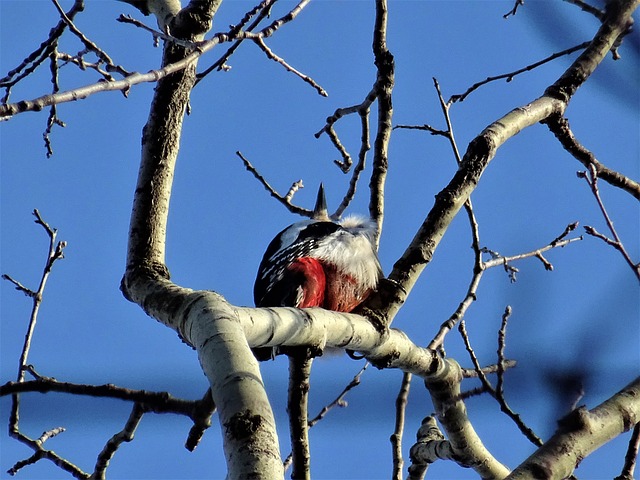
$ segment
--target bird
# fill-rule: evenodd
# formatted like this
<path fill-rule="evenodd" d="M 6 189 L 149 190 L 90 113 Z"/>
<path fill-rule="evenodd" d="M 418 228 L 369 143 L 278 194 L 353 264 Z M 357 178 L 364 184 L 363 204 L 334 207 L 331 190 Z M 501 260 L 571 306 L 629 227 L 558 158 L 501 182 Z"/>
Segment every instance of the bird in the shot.
<path fill-rule="evenodd" d="M 254 302 L 257 307 L 290 307 L 301 308 L 318 307 L 339 312 L 351 312 L 363 302 L 375 289 L 382 276 L 382 270 L 376 248 L 377 224 L 369 218 L 353 215 L 340 219 L 333 219 L 328 214 L 324 186 L 320 184 L 312 218 L 292 224 L 277 234 L 268 246 L 259 266 L 254 286 Z"/>

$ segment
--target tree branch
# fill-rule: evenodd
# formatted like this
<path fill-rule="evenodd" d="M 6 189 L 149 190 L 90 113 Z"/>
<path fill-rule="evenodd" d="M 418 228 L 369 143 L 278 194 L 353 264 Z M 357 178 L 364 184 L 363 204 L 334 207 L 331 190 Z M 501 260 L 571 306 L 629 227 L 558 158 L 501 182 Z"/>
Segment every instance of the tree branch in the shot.
<path fill-rule="evenodd" d="M 206 41 L 201 41 L 211 20 L 198 21 L 203 12 L 192 12 L 186 8 L 181 11 L 172 22 L 173 28 L 172 32 L 173 36 L 181 40 L 188 40 L 195 45 L 195 49 L 176 56 L 165 58 L 162 68 L 143 73 L 134 73 L 120 80 L 104 81 L 80 87 L 75 89 L 9 104 L 0 104 L 0 121 L 5 120 L 14 115 L 28 111 L 39 111 L 48 106 L 80 100 L 97 93 L 111 91 L 122 91 L 126 93 L 131 87 L 141 83 L 154 83 L 187 69 L 193 69 L 201 56 L 219 44 L 239 39 L 251 39 L 264 38 L 273 34 L 280 26 L 294 18 L 309 0 L 304 0 L 286 16 L 274 22 L 268 27 L 257 33 L 244 32 L 224 33 L 219 33 Z M 217 8 L 220 0 L 202 0 L 194 4 L 206 13 L 206 9 Z M 180 47 L 174 44 L 165 47 L 165 51 Z M 187 25 L 192 23 L 195 25 L 191 31 Z M 186 38 L 192 34 L 194 38 Z"/>
<path fill-rule="evenodd" d="M 392 99 L 392 93 L 394 85 L 394 72 L 395 68 L 393 56 L 387 47 L 386 39 L 388 12 L 386 0 L 376 0 L 376 12 L 373 43 L 374 62 L 377 68 L 376 93 L 378 104 L 378 119 L 377 126 L 378 130 L 374 141 L 373 154 L 373 169 L 369 183 L 370 193 L 369 213 L 371 217 L 378 225 L 377 234 L 379 239 L 382 232 L 384 216 L 384 194 L 386 178 L 388 167 L 388 151 L 392 128 L 392 116 L 393 112 Z"/>
<path fill-rule="evenodd" d="M 552 115 L 543 122 L 556 137 L 563 147 L 569 153 L 584 166 L 589 169 L 593 166 L 598 177 L 612 185 L 621 189 L 631 194 L 638 200 L 640 200 L 640 184 L 616 171 L 609 169 L 597 160 L 594 154 L 582 145 L 576 138 L 571 130 L 568 120 L 564 117 L 560 115 Z"/>
<path fill-rule="evenodd" d="M 398 312 L 425 267 L 431 260 L 435 251 L 451 222 L 476 187 L 482 174 L 496 154 L 499 147 L 522 130 L 553 115 L 561 115 L 571 97 L 605 57 L 609 50 L 628 29 L 631 14 L 637 5 L 638 0 L 628 0 L 611 3 L 605 21 L 590 44 L 557 81 L 546 90 L 543 96 L 525 106 L 517 108 L 484 129 L 469 145 L 458 170 L 447 186 L 436 197 L 435 203 L 411 243 L 402 256 L 395 264 L 387 282 L 383 282 L 377 292 L 367 300 L 366 307 L 389 324 Z"/>
<path fill-rule="evenodd" d="M 640 423 L 637 423 L 634 428 L 628 447 L 623 468 L 621 474 L 613 480 L 633 480 L 635 467 L 639 449 L 640 449 Z"/>
<path fill-rule="evenodd" d="M 508 475 L 509 470 L 492 456 L 489 451 L 485 448 L 466 415 L 466 407 L 460 397 L 460 384 L 462 380 L 462 373 L 458 364 L 452 360 L 446 360 L 444 368 L 434 375 L 425 379 L 425 384 L 428 389 L 437 412 L 438 419 L 446 430 L 452 451 L 452 458 L 461 465 L 472 468 L 483 478 L 502 478 Z"/>
<path fill-rule="evenodd" d="M 598 177 L 595 166 L 591 165 L 588 172 L 578 172 L 578 176 L 584 178 L 591 190 L 595 198 L 608 227 L 613 236 L 613 240 L 610 239 L 596 231 L 596 229 L 590 226 L 584 226 L 586 233 L 601 239 L 619 251 L 636 276 L 640 281 L 640 263 L 634 263 L 627 251 L 617 232 L 601 198 L 597 182 Z"/>
<path fill-rule="evenodd" d="M 291 479 L 311 480 L 309 439 L 308 432 L 309 428 L 308 401 L 310 386 L 310 377 L 313 358 L 310 354 L 312 350 L 305 348 L 301 348 L 289 353 L 289 379 L 287 409 L 289 415 L 292 465 Z"/>
<path fill-rule="evenodd" d="M 399 391 L 395 403 L 395 424 L 394 431 L 390 439 L 392 446 L 393 470 L 392 478 L 398 480 L 402 480 L 403 476 L 402 474 L 404 463 L 402 455 L 402 440 L 404 429 L 406 412 L 406 408 L 408 403 L 408 397 L 411 385 L 412 373 L 404 373 Z"/>
<path fill-rule="evenodd" d="M 631 430 L 640 419 L 640 378 L 638 378 L 603 403 L 591 410 L 581 407 L 575 410 L 562 420 L 556 433 L 541 447 L 511 473 L 506 479 L 510 480 L 516 480 L 528 478 L 565 478 L 570 477 L 580 461 L 602 445 L 623 432 Z"/>

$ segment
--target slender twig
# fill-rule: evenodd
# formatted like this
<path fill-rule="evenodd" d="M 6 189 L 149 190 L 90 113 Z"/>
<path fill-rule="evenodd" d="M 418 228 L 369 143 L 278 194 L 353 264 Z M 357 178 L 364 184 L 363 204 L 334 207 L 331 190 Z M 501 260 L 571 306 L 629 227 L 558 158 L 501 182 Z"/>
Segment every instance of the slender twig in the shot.
<path fill-rule="evenodd" d="M 501 405 L 506 405 L 506 400 L 504 396 L 504 382 L 505 366 L 506 330 L 508 321 L 512 313 L 512 309 L 511 306 L 507 306 L 503 314 L 500 328 L 498 332 L 497 364 L 498 370 L 497 368 L 496 393 Z"/>
<path fill-rule="evenodd" d="M 19 470 L 29 465 L 31 465 L 42 459 L 47 459 L 63 470 L 71 474 L 74 478 L 81 479 L 89 479 L 90 475 L 82 470 L 77 466 L 56 454 L 56 453 L 50 450 L 45 450 L 37 441 L 33 441 L 33 445 L 29 445 L 36 451 L 33 455 L 27 459 L 15 463 L 7 472 L 9 475 L 13 476 L 17 474 Z"/>
<path fill-rule="evenodd" d="M 486 252 L 491 254 L 493 258 L 489 260 L 485 261 L 480 260 L 479 268 L 474 269 L 474 272 L 466 294 L 456 310 L 440 327 L 438 332 L 431 341 L 427 348 L 434 349 L 440 348 L 443 342 L 445 337 L 464 316 L 466 312 L 471 305 L 477 298 L 477 290 L 481 279 L 485 271 L 490 268 L 501 265 L 504 266 L 513 282 L 514 275 L 519 270 L 510 263 L 527 258 L 535 257 L 541 260 L 546 270 L 552 270 L 552 266 L 541 254 L 553 248 L 563 247 L 569 244 L 583 239 L 582 236 L 569 239 L 559 239 L 575 228 L 578 222 L 574 222 L 571 229 L 567 228 L 563 234 L 555 239 L 548 245 L 539 249 L 529 252 L 517 255 L 506 257 L 501 256 L 495 252 L 485 248 L 479 249 L 480 252 Z"/>
<path fill-rule="evenodd" d="M 256 19 L 245 30 L 251 32 L 260 24 L 260 22 L 270 14 L 271 9 L 277 0 L 263 0 L 261 3 L 245 14 L 243 18 L 231 31 L 240 31 L 248 23 L 251 18 L 257 14 Z M 226 62 L 237 49 L 243 41 L 243 39 L 237 39 L 220 58 L 209 67 L 202 72 L 197 74 L 194 87 L 210 73 L 215 70 L 227 70 L 231 68 L 226 65 Z"/>
<path fill-rule="evenodd" d="M 33 213 L 36 218 L 35 223 L 41 225 L 46 232 L 49 238 L 49 245 L 48 254 L 38 288 L 30 295 L 32 299 L 32 309 L 19 362 L 17 381 L 20 382 L 24 381 L 25 371 L 24 369 L 28 362 L 28 357 L 31 344 L 45 287 L 54 263 L 58 260 L 64 258 L 63 250 L 66 246 L 66 242 L 60 242 L 56 243 L 57 230 L 50 227 L 42 218 L 37 208 Z M 11 277 L 3 275 L 3 278 L 7 279 Z"/>
<path fill-rule="evenodd" d="M 57 231 L 44 221 L 37 209 L 32 212 L 36 218 L 35 223 L 41 226 L 45 231 L 49 239 L 49 246 L 47 256 L 37 290 L 28 289 L 7 275 L 2 277 L 15 285 L 17 289 L 27 294 L 32 300 L 31 312 L 19 361 L 16 385 L 24 385 L 30 349 L 46 284 L 55 262 L 64 258 L 63 251 L 66 246 L 66 242 L 56 242 Z M 20 396 L 16 390 L 12 393 L 12 403 L 9 421 L 9 435 L 32 449 L 35 453 L 28 459 L 17 463 L 8 471 L 12 475 L 25 466 L 33 463 L 45 457 L 64 470 L 69 472 L 77 478 L 85 478 L 89 476 L 76 466 L 49 450 L 44 449 L 43 445 L 46 440 L 64 431 L 64 428 L 60 427 L 47 431 L 39 439 L 33 439 L 22 433 L 19 428 Z"/>
<path fill-rule="evenodd" d="M 564 55 L 568 55 L 577 51 L 585 49 L 591 42 L 583 42 L 583 43 L 553 54 L 539 61 L 517 70 L 511 72 L 489 77 L 472 85 L 464 93 L 450 96 L 449 103 L 460 102 L 464 101 L 467 97 L 467 96 L 480 87 L 491 82 L 504 79 L 508 82 L 512 81 L 514 77 L 523 73 L 534 69 Z"/>
<path fill-rule="evenodd" d="M 284 67 L 288 71 L 293 73 L 310 85 L 322 96 L 327 97 L 328 93 L 310 77 L 299 71 L 290 65 L 282 58 L 277 55 L 269 48 L 261 37 L 254 38 L 254 43 L 259 46 L 261 50 L 265 53 L 267 57 Z"/>
<path fill-rule="evenodd" d="M 598 175 L 595 166 L 590 165 L 588 172 L 578 172 L 578 176 L 584 179 L 590 187 L 607 225 L 610 231 L 613 236 L 613 240 L 597 232 L 594 227 L 588 226 L 584 227 L 587 234 L 601 239 L 619 251 L 638 279 L 640 281 L 640 263 L 634 263 L 627 251 L 617 232 L 602 200 L 599 191 L 597 183 Z"/>
<path fill-rule="evenodd" d="M 496 374 L 500 368 L 505 369 L 514 368 L 517 364 L 517 362 L 513 360 L 504 359 L 501 366 L 497 364 L 491 365 L 486 366 L 481 369 L 482 373 L 486 375 L 491 374 Z M 468 369 L 462 368 L 463 378 L 478 378 L 478 372 L 474 369 Z"/>
<path fill-rule="evenodd" d="M 101 452 L 98 456 L 93 474 L 91 478 L 101 480 L 106 479 L 106 470 L 111 460 L 116 452 L 123 443 L 132 441 L 136 430 L 142 418 L 146 412 L 144 406 L 138 403 L 134 403 L 131 413 L 123 429 L 119 432 L 110 438 Z"/>
<path fill-rule="evenodd" d="M 20 291 L 26 295 L 27 296 L 32 298 L 36 296 L 36 292 L 24 286 L 24 285 L 7 274 L 3 274 L 1 278 L 7 281 L 8 281 L 14 285 L 16 290 Z"/>
<path fill-rule="evenodd" d="M 53 3 L 63 21 L 66 23 L 69 29 L 83 44 L 86 48 L 92 52 L 101 60 L 107 64 L 108 68 L 119 73 L 124 76 L 128 76 L 129 72 L 120 66 L 115 64 L 108 54 L 101 49 L 93 42 L 86 37 L 76 26 L 73 21 L 64 11 L 57 0 L 52 0 Z"/>
<path fill-rule="evenodd" d="M 194 420 L 198 418 L 198 402 L 177 398 L 166 392 L 158 392 L 125 388 L 110 384 L 98 385 L 81 384 L 68 382 L 62 382 L 50 377 L 39 376 L 37 380 L 18 382 L 8 382 L 0 386 L 0 397 L 8 395 L 30 392 L 46 393 L 51 392 L 56 392 L 94 397 L 117 399 L 126 401 L 142 403 L 146 405 L 147 410 L 154 413 L 170 413 L 184 415 Z M 30 369 L 25 367 L 24 372 Z"/>
<path fill-rule="evenodd" d="M 361 146 L 358 155 L 358 161 L 354 169 L 350 180 L 349 187 L 343 198 L 341 203 L 335 213 L 335 215 L 340 216 L 353 199 L 356 191 L 358 181 L 366 165 L 366 157 L 368 152 L 371 148 L 369 141 L 370 134 L 369 117 L 370 110 L 367 108 L 358 111 L 361 122 Z M 335 162 L 342 168 L 347 168 L 351 165 L 347 164 L 344 165 L 337 161 Z"/>
<path fill-rule="evenodd" d="M 348 392 L 360 384 L 362 375 L 371 364 L 367 361 L 364 366 L 359 370 L 349 383 L 344 388 L 333 401 L 323 407 L 315 417 L 309 420 L 308 427 L 311 428 L 323 419 L 333 409 L 337 407 L 346 407 L 347 403 L 344 399 Z M 291 466 L 292 458 L 292 454 L 290 453 L 283 463 L 285 471 Z"/>
<path fill-rule="evenodd" d="M 407 125 L 401 124 L 395 126 L 394 129 L 422 130 L 428 132 L 432 135 L 436 135 L 441 136 L 448 137 L 448 131 L 438 129 L 428 124 L 418 125 Z"/>
<path fill-rule="evenodd" d="M 25 100 L 15 103 L 0 105 L 0 119 L 5 119 L 14 115 L 28 111 L 39 110 L 51 105 L 80 100 L 96 93 L 110 91 L 121 91 L 125 92 L 135 85 L 143 83 L 155 83 L 173 73 L 183 70 L 194 63 L 205 53 L 220 44 L 242 38 L 247 39 L 265 38 L 274 34 L 281 26 L 295 18 L 310 0 L 303 0 L 290 12 L 257 33 L 246 32 L 222 33 L 215 34 L 211 39 L 196 44 L 196 49 L 178 61 L 156 70 L 152 70 L 146 73 L 133 73 L 120 80 L 109 82 L 103 81 L 52 95 L 46 95 L 30 100 Z"/>
<path fill-rule="evenodd" d="M 53 126 L 57 125 L 61 127 L 66 127 L 65 123 L 58 118 L 56 105 L 51 105 L 49 115 L 47 121 L 47 125 L 43 137 L 45 144 L 47 158 L 49 158 L 53 155 L 53 151 L 50 136 Z M 52 94 L 55 94 L 59 92 L 58 73 L 59 68 L 57 60 L 58 58 L 58 51 L 56 45 L 50 56 L 51 81 L 52 85 Z"/>
<path fill-rule="evenodd" d="M 105 81 L 114 81 L 114 77 L 106 70 L 102 68 L 103 64 L 102 62 L 89 62 L 84 59 L 84 55 L 86 51 L 79 52 L 77 55 L 69 55 L 71 54 L 57 51 L 57 59 L 61 61 L 60 67 L 61 67 L 67 64 L 74 64 L 82 71 L 89 69 L 94 71 L 103 77 Z"/>
<path fill-rule="evenodd" d="M 582 10 L 593 15 L 601 21 L 603 21 L 605 16 L 605 12 L 587 3 L 582 0 L 563 0 L 566 2 L 573 4 L 577 6 Z"/>
<path fill-rule="evenodd" d="M 554 248 L 563 247 L 571 243 L 582 240 L 582 236 L 554 242 L 538 249 L 526 253 L 505 257 L 499 255 L 483 263 L 483 268 L 486 269 L 501 265 L 507 265 L 511 262 L 528 258 L 535 257 L 540 259 L 540 254 Z M 553 270 L 553 267 L 547 262 L 542 261 L 543 264 L 546 270 Z"/>
<path fill-rule="evenodd" d="M 337 134 L 333 125 L 330 125 L 324 130 L 327 135 L 335 147 L 339 152 L 343 160 L 334 160 L 334 163 L 341 169 L 343 173 L 348 173 L 353 163 L 352 158 L 340 140 Z"/>
<path fill-rule="evenodd" d="M 402 454 L 402 440 L 405 422 L 406 410 L 411 383 L 412 378 L 412 374 L 404 372 L 402 381 L 395 403 L 395 424 L 394 431 L 390 438 L 392 446 L 393 470 L 392 479 L 402 480 L 403 476 L 402 474 L 403 470 L 404 462 Z"/>
<path fill-rule="evenodd" d="M 390 139 L 392 111 L 391 93 L 394 85 L 394 64 L 393 55 L 389 52 L 386 42 L 387 20 L 387 0 L 377 0 L 373 39 L 373 48 L 374 60 L 377 70 L 376 80 L 371 90 L 360 104 L 334 110 L 334 114 L 328 117 L 324 127 L 314 135 L 318 138 L 325 132 L 342 156 L 342 161 L 334 162 L 345 174 L 350 170 L 352 163 L 351 157 L 340 141 L 333 125 L 344 116 L 358 113 L 361 118 L 361 146 L 358 157 L 358 163 L 352 174 L 348 189 L 334 216 L 340 216 L 354 198 L 358 181 L 365 165 L 366 154 L 370 150 L 369 137 L 369 116 L 371 104 L 378 101 L 378 127 L 374 144 L 373 167 L 370 184 L 370 194 L 369 213 L 378 225 L 376 243 L 379 241 L 384 214 L 383 202 L 386 173 L 388 166 L 388 147 Z"/>
<path fill-rule="evenodd" d="M 318 138 L 325 132 L 343 159 L 333 161 L 340 168 L 343 173 L 348 173 L 353 165 L 352 157 L 348 152 L 341 142 L 335 130 L 334 125 L 342 118 L 348 115 L 359 114 L 361 122 L 361 145 L 358 157 L 358 162 L 352 173 L 348 189 L 344 196 L 342 201 L 332 216 L 339 217 L 342 215 L 355 196 L 358 181 L 365 167 L 366 161 L 366 156 L 371 147 L 369 141 L 370 133 L 369 120 L 370 108 L 377 97 L 376 91 L 377 87 L 377 82 L 360 104 L 336 109 L 333 114 L 326 119 L 326 122 L 322 129 L 315 133 L 314 137 Z"/>
<path fill-rule="evenodd" d="M 292 204 L 291 201 L 293 195 L 298 189 L 303 187 L 302 180 L 293 183 L 287 194 L 283 196 L 278 193 L 257 170 L 245 156 L 238 150 L 235 154 L 242 160 L 245 167 L 263 186 L 270 194 L 273 197 L 282 203 L 290 212 L 303 216 L 310 217 L 314 214 L 312 211 Z"/>
<path fill-rule="evenodd" d="M 511 16 L 517 15 L 516 14 L 519 7 L 524 5 L 524 0 L 516 0 L 513 7 L 510 11 L 503 15 L 503 18 L 506 19 Z"/>
<path fill-rule="evenodd" d="M 339 394 L 333 401 L 323 407 L 315 417 L 309 421 L 309 426 L 312 427 L 324 418 L 329 411 L 336 407 L 342 407 L 346 406 L 344 398 L 349 391 L 357 387 L 361 382 L 361 377 L 370 365 L 367 361 L 364 366 L 359 370 L 349 383 Z"/>
<path fill-rule="evenodd" d="M 122 14 L 115 20 L 121 23 L 130 24 L 135 26 L 152 34 L 154 38 L 158 38 L 170 42 L 188 49 L 194 50 L 199 48 L 199 43 L 177 38 L 160 30 L 152 28 L 137 20 L 129 15 Z"/>
<path fill-rule="evenodd" d="M 500 406 L 501 411 L 505 413 L 514 423 L 525 437 L 532 443 L 537 446 L 541 446 L 544 442 L 535 434 L 533 430 L 524 423 L 519 414 L 514 412 L 507 403 L 503 395 L 499 395 L 487 378 L 484 371 L 480 365 L 474 350 L 471 345 L 464 320 L 461 320 L 458 327 L 467 351 L 482 384 L 482 391 L 488 392 L 497 401 Z M 512 312 L 509 307 L 503 316 L 501 331 L 506 327 L 506 320 Z M 498 373 L 504 369 L 500 367 L 500 360 L 498 366 Z M 502 340 L 502 348 L 504 345 L 504 340 Z M 499 377 L 498 382 L 503 382 Z M 502 362 L 505 361 L 503 356 Z"/>
<path fill-rule="evenodd" d="M 294 182 L 291 186 L 284 198 L 285 201 L 290 202 L 295 194 L 299 189 L 304 188 L 304 186 L 302 180 L 297 180 L 299 181 Z"/>
<path fill-rule="evenodd" d="M 636 463 L 640 446 L 640 423 L 637 423 L 634 428 L 630 439 L 625 457 L 624 465 L 621 474 L 613 480 L 633 480 Z"/>
<path fill-rule="evenodd" d="M 40 44 L 39 47 L 30 54 L 16 67 L 8 72 L 6 76 L 0 79 L 0 87 L 6 88 L 7 92 L 0 103 L 8 103 L 10 88 L 23 79 L 27 77 L 34 71 L 48 58 L 52 51 L 58 40 L 67 28 L 67 24 L 64 20 L 60 20 L 56 26 L 52 28 L 49 34 L 49 38 Z M 68 19 L 73 20 L 76 14 L 84 10 L 84 0 L 75 0 L 73 5 L 69 11 L 65 14 Z"/>

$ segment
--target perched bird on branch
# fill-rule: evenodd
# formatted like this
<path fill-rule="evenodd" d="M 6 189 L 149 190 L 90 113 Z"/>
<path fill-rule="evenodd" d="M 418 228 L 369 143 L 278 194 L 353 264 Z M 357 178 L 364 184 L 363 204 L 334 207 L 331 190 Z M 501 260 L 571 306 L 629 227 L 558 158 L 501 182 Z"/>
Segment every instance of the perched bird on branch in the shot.
<path fill-rule="evenodd" d="M 299 308 L 318 307 L 340 312 L 350 312 L 363 302 L 376 287 L 382 275 L 382 271 L 375 247 L 376 225 L 369 219 L 352 215 L 341 220 L 334 220 L 328 215 L 324 190 L 321 183 L 312 219 L 292 224 L 280 232 L 269 245 L 260 264 L 254 287 L 254 302 L 257 307 L 271 307 L 286 306 Z"/>

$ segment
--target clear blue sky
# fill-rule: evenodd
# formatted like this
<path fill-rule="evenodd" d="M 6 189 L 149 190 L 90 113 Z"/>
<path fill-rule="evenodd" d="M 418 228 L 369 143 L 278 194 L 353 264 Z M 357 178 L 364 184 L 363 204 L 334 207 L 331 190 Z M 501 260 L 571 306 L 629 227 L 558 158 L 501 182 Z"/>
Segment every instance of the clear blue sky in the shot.
<path fill-rule="evenodd" d="M 46 238 L 29 213 L 36 207 L 68 244 L 65 260 L 57 264 L 47 288 L 29 360 L 40 373 L 62 380 L 168 391 L 186 398 L 200 398 L 207 386 L 194 351 L 120 295 L 118 284 L 123 273 L 130 208 L 139 162 L 141 130 L 147 118 L 153 85 L 133 87 L 128 98 L 113 92 L 59 107 L 59 116 L 68 126 L 52 133 L 54 156 L 46 160 L 42 137 L 47 113 L 25 113 L 0 126 L 1 270 L 35 289 L 44 261 Z M 267 42 L 273 50 L 330 92 L 326 99 L 247 43 L 229 60 L 230 72 L 212 74 L 193 91 L 190 116 L 185 121 L 169 221 L 167 262 L 175 282 L 186 287 L 217 290 L 235 305 L 251 305 L 254 273 L 271 236 L 296 219 L 270 197 L 244 169 L 234 152 L 239 149 L 283 194 L 300 177 L 307 187 L 295 196 L 296 203 L 311 208 L 319 181 L 327 186 L 329 203 L 336 206 L 349 181 L 331 162 L 338 156 L 326 137 L 313 138 L 336 108 L 360 103 L 374 82 L 371 36 L 374 2 L 317 0 Z M 482 363 L 495 362 L 496 332 L 506 304 L 513 307 L 506 354 L 520 363 L 507 377 L 508 401 L 544 439 L 568 405 L 549 388 L 548 377 L 583 370 L 589 375 L 583 402 L 591 408 L 628 383 L 639 372 L 639 284 L 619 254 L 596 239 L 591 237 L 545 256 L 556 268 L 548 273 L 535 258 L 518 263 L 518 281 L 514 285 L 498 267 L 486 273 L 466 321 Z M 390 1 L 388 44 L 395 57 L 394 124 L 425 124 L 445 128 L 431 77 L 438 78 L 446 99 L 485 77 L 512 71 L 591 38 L 599 25 L 593 17 L 564 2 L 528 1 L 513 18 L 503 20 L 513 1 Z M 473 196 L 482 245 L 509 256 L 546 245 L 574 221 L 608 232 L 586 183 L 574 174 L 584 168 L 566 153 L 543 125 L 526 129 L 500 149 Z M 334 411 L 311 432 L 313 478 L 389 478 L 394 401 L 402 373 L 368 369 L 360 386 L 348 395 L 349 407 Z M 639 36 L 636 30 L 624 43 L 618 63 L 608 58 L 571 101 L 567 114 L 576 135 L 605 165 L 638 179 Z M 456 167 L 447 141 L 422 132 L 401 130 L 392 134 L 385 223 L 380 252 L 385 273 L 390 271 Z M 221 478 L 225 471 L 217 422 L 193 454 L 182 447 L 190 426 L 186 418 L 146 415 L 132 444 L 122 446 L 109 469 L 109 478 Z M 32 437 L 61 424 L 69 430 L 46 444 L 89 472 L 106 440 L 122 428 L 129 413 L 129 404 L 52 394 L 22 396 L 22 426 Z M 394 324 L 420 344 L 427 344 L 441 323 L 452 314 L 466 291 L 473 261 L 467 219 L 458 216 Z M 571 55 L 507 82 L 489 84 L 450 110 L 461 151 L 490 122 L 538 97 L 576 57 Z M 143 31 L 114 21 L 121 12 L 142 17 L 125 3 L 90 0 L 77 20 L 78 27 L 128 70 L 146 71 L 158 65 L 161 51 Z M 8 72 L 39 44 L 58 18 L 49 1 L 0 1 L 0 74 Z M 533 449 L 489 399 L 472 399 L 467 405 L 475 427 L 497 458 L 513 468 Z M 1 287 L 0 382 L 14 379 L 31 302 L 5 281 Z M 363 364 L 337 356 L 317 360 L 312 379 L 311 412 L 316 412 L 338 394 Z M 633 259 L 638 262 L 640 230 L 637 201 L 601 182 L 602 196 Z M 285 418 L 286 359 L 263 364 L 264 377 L 279 420 L 283 456 L 288 452 Z M 582 463 L 579 478 L 610 478 L 620 472 L 627 436 Z M 404 440 L 406 460 L 420 422 L 433 408 L 420 380 L 413 383 Z M 49 91 L 48 67 L 13 90 L 11 100 L 29 99 Z M 226 0 L 214 22 L 215 32 L 237 23 L 252 3 Z M 0 441 L 0 471 L 30 455 L 30 450 L 4 436 Z M 337 125 L 342 140 L 354 157 L 359 147 L 359 119 L 351 117 Z M 21 470 L 19 479 L 68 478 L 63 472 L 44 462 Z M 433 478 L 476 478 L 473 473 L 441 462 L 433 466 Z M 65 66 L 59 75 L 63 90 L 96 81 Z M 446 341 L 447 353 L 465 366 L 471 365 L 455 332 Z M 366 178 L 350 211 L 367 212 Z M 60 49 L 74 54 L 82 47 L 67 34 Z M 201 60 L 200 69 L 212 64 L 224 50 L 219 47 Z M 0 422 L 7 422 L 9 400 L 2 398 Z M 272 12 L 276 18 L 294 3 L 284 1 Z"/>

